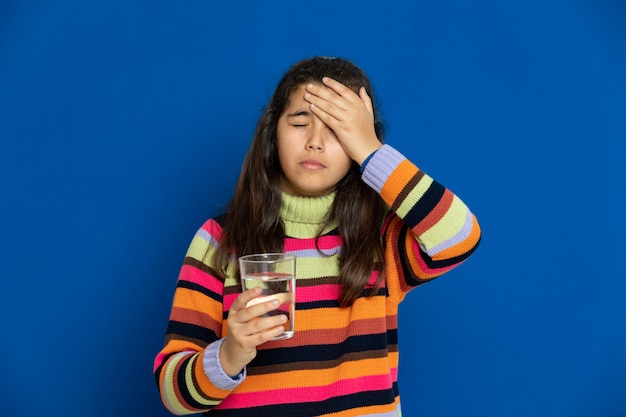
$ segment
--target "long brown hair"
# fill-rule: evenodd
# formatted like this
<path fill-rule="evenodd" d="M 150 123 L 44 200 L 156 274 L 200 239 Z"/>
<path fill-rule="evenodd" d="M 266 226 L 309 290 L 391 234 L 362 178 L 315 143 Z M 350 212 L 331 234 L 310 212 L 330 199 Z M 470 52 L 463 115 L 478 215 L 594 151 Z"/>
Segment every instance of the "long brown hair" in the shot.
<path fill-rule="evenodd" d="M 369 79 L 362 70 L 352 63 L 342 58 L 315 57 L 297 62 L 283 76 L 257 124 L 250 148 L 245 159 L 235 192 L 223 221 L 223 230 L 219 246 L 214 255 L 215 264 L 221 272 L 225 271 L 232 255 L 240 256 L 255 253 L 264 253 L 282 251 L 285 236 L 283 224 L 279 216 L 282 196 L 281 184 L 282 172 L 278 158 L 277 139 L 278 121 L 287 106 L 291 95 L 300 86 L 309 82 L 321 82 L 322 77 L 327 76 L 339 81 L 357 93 L 360 87 L 364 87 L 374 103 L 374 120 L 376 136 L 383 142 L 385 133 Z M 349 171 L 336 187 L 337 193 L 327 222 L 335 220 L 343 242 L 340 264 L 339 281 L 342 285 L 342 294 L 339 301 L 342 306 L 349 306 L 363 293 L 372 271 L 379 270 L 379 284 L 384 276 L 383 249 L 381 229 L 386 207 L 379 195 L 362 181 L 359 166 L 354 161 Z"/>

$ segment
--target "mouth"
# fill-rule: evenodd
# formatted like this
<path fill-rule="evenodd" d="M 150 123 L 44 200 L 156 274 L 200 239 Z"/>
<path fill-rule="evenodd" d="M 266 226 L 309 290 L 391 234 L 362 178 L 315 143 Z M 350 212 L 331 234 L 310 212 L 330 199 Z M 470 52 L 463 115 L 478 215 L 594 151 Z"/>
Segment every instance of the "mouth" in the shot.
<path fill-rule="evenodd" d="M 311 170 L 318 170 L 322 169 L 326 167 L 324 164 L 317 160 L 313 159 L 307 159 L 302 161 L 301 160 L 300 164 L 303 168 Z"/>

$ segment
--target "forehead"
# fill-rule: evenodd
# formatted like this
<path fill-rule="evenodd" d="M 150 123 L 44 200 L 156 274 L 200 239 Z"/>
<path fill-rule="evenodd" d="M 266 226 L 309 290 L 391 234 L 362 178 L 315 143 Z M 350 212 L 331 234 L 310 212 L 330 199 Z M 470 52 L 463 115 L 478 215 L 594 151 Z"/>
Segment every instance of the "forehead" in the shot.
<path fill-rule="evenodd" d="M 309 82 L 299 85 L 290 93 L 288 101 L 286 104 L 285 111 L 291 108 L 304 106 L 308 107 L 308 102 L 304 101 L 304 97 L 306 86 L 307 85 L 312 83 Z M 314 82 L 311 84 L 321 85 L 321 83 Z"/>

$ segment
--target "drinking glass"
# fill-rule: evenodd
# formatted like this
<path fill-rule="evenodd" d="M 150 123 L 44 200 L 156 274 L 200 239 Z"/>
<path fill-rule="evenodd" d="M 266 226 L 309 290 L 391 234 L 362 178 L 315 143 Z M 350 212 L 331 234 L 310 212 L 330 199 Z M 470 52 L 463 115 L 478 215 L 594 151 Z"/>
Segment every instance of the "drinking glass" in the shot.
<path fill-rule="evenodd" d="M 263 316 L 279 315 L 284 314 L 288 320 L 284 323 L 285 331 L 271 340 L 287 339 L 292 337 L 294 333 L 295 295 L 295 255 L 284 253 L 268 253 L 264 254 L 255 254 L 239 257 L 240 270 L 243 292 L 252 288 L 261 288 L 261 294 L 246 305 L 249 306 L 275 299 L 280 300 L 280 306 Z"/>

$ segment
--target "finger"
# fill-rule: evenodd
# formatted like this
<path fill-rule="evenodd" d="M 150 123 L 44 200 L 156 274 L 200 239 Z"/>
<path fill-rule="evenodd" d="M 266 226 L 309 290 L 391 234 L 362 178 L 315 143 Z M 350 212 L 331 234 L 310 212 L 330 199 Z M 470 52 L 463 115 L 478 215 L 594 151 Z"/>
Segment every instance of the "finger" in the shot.
<path fill-rule="evenodd" d="M 338 111 L 333 112 L 333 109 L 329 109 L 329 107 L 322 102 L 319 106 L 311 102 L 310 107 L 311 112 L 314 114 L 325 124 L 332 130 L 333 130 L 338 126 L 335 124 L 341 121 L 341 117 Z"/>
<path fill-rule="evenodd" d="M 287 320 L 286 314 L 281 314 L 273 316 L 260 318 L 253 320 L 248 324 L 247 329 L 248 334 L 257 334 L 266 332 L 271 331 L 277 327 L 281 327 Z"/>
<path fill-rule="evenodd" d="M 237 316 L 237 320 L 241 323 L 249 322 L 256 318 L 259 318 L 278 308 L 281 303 L 278 299 L 273 298 L 269 300 L 262 296 L 263 301 L 259 302 L 256 300 L 250 300 L 254 304 L 250 304 L 243 310 L 238 312 Z"/>
<path fill-rule="evenodd" d="M 309 103 L 310 110 L 326 124 L 332 128 L 332 124 L 343 119 L 347 111 L 337 106 L 333 103 L 308 93 L 305 94 L 305 98 Z"/>
<path fill-rule="evenodd" d="M 253 299 L 247 303 L 247 307 L 251 307 L 253 305 L 259 304 L 274 299 L 278 300 L 280 304 L 283 304 L 292 301 L 292 294 L 287 292 L 283 293 L 279 293 L 273 294 L 269 296 L 264 297 L 260 297 Z"/>
<path fill-rule="evenodd" d="M 331 89 L 320 85 L 312 84 L 308 84 L 306 90 L 307 90 L 304 96 L 305 100 L 313 104 L 330 112 L 335 111 L 343 111 L 351 104 Z"/>
<path fill-rule="evenodd" d="M 331 89 L 336 93 L 347 100 L 351 102 L 355 102 L 356 95 L 353 90 L 341 83 L 329 77 L 323 77 L 322 82 L 323 84 Z"/>
<path fill-rule="evenodd" d="M 234 301 L 230 309 L 234 311 L 239 311 L 245 309 L 249 302 L 260 295 L 262 290 L 259 288 L 252 288 L 240 294 Z"/>
<path fill-rule="evenodd" d="M 249 336 L 248 339 L 253 346 L 258 346 L 280 335 L 285 330 L 283 326 L 279 325 L 280 326 L 273 327 L 266 330 L 254 333 Z"/>
<path fill-rule="evenodd" d="M 287 320 L 286 315 L 282 315 L 273 317 L 254 320 L 239 330 L 241 340 L 244 344 L 244 345 L 256 348 L 259 345 L 268 341 L 281 334 L 285 329 L 284 324 Z"/>

